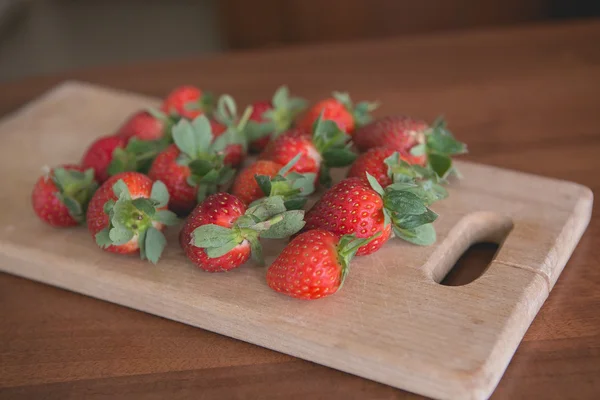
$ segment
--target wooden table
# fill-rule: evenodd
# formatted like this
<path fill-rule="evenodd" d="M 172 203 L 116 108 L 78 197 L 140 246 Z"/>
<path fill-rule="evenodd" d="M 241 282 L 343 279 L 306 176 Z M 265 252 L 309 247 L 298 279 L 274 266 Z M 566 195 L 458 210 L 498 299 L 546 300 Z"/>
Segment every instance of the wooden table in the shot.
<path fill-rule="evenodd" d="M 326 95 L 331 89 L 348 89 L 356 99 L 378 98 L 383 104 L 378 114 L 400 112 L 431 119 L 440 113 L 445 114 L 453 131 L 470 145 L 469 160 L 571 180 L 600 191 L 600 20 L 574 23 L 396 39 L 384 41 L 230 54 L 218 57 L 96 68 L 0 85 L 0 114 L 9 113 L 64 79 L 78 79 L 159 96 L 177 84 L 190 83 L 235 95 L 241 103 L 267 97 L 279 83 L 288 83 L 294 91 L 313 100 Z M 290 398 L 416 398 L 412 394 L 218 335 L 0 273 L 0 399 L 71 399 Z M 591 224 L 543 308 L 530 328 L 495 393 L 493 398 L 595 399 L 600 393 L 600 220 L 596 209 Z M 482 257 L 472 257 L 466 264 L 473 265 Z"/>

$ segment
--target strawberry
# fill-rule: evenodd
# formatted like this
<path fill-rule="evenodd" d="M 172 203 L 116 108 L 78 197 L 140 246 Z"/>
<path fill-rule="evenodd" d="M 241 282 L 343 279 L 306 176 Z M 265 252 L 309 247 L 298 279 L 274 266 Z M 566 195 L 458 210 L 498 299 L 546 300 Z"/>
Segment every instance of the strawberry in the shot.
<path fill-rule="evenodd" d="M 84 169 L 93 168 L 95 172 L 95 177 L 97 181 L 101 183 L 107 180 L 109 176 L 108 169 L 113 157 L 113 153 L 116 148 L 123 148 L 126 144 L 126 139 L 119 136 L 104 136 L 93 142 L 88 148 L 83 157 L 81 164 Z"/>
<path fill-rule="evenodd" d="M 322 115 L 322 119 L 334 121 L 342 131 L 350 135 L 354 132 L 355 128 L 362 126 L 371 121 L 370 112 L 378 107 L 378 103 L 366 102 L 359 103 L 354 107 L 348 93 L 337 92 L 333 92 L 333 97 L 321 101 L 312 106 L 302 117 L 298 123 L 298 127 L 307 130 L 312 130 L 313 125 L 319 116 Z"/>
<path fill-rule="evenodd" d="M 198 88 L 190 85 L 184 85 L 176 88 L 167 95 L 160 109 L 169 116 L 177 116 L 189 119 L 193 119 L 204 113 L 211 114 L 213 107 L 213 98 L 212 94 L 208 92 L 204 92 Z"/>
<path fill-rule="evenodd" d="M 161 180 L 166 186 L 170 195 L 169 208 L 179 214 L 185 214 L 190 212 L 198 201 L 202 201 L 207 194 L 215 193 L 234 176 L 235 171 L 223 163 L 225 149 L 228 144 L 225 140 L 227 136 L 223 135 L 213 140 L 211 125 L 206 116 L 202 115 L 191 122 L 184 119 L 180 120 L 173 128 L 172 133 L 175 144 L 171 145 L 154 159 L 148 175 L 154 180 Z"/>
<path fill-rule="evenodd" d="M 98 246 L 109 252 L 128 254 L 139 251 L 141 259 L 147 259 L 156 265 L 167 242 L 161 231 L 167 225 L 173 225 L 177 223 L 177 219 L 174 214 L 166 209 L 170 197 L 165 186 L 160 180 L 153 183 L 151 179 L 144 175 L 136 172 L 126 172 L 114 176 L 107 180 L 97 191 L 89 203 L 87 214 L 88 229 L 95 239 Z"/>
<path fill-rule="evenodd" d="M 82 167 L 74 165 L 63 165 L 47 171 L 38 179 L 34 187 L 31 198 L 34 211 L 41 220 L 55 227 L 65 227 L 74 226 L 83 222 L 87 205 L 98 185 L 94 178 L 94 173 L 93 169 L 84 170 Z"/>
<path fill-rule="evenodd" d="M 328 231 L 321 229 L 314 229 L 300 234 L 291 241 L 268 268 L 266 279 L 269 287 L 278 292 L 296 298 L 310 300 L 322 298 L 334 294 L 340 289 L 348 274 L 350 262 L 360 247 L 365 245 L 374 238 L 357 239 L 350 235 L 338 236 Z"/>
<path fill-rule="evenodd" d="M 405 182 L 390 185 L 384 190 L 374 177 L 367 173 L 367 180 L 356 177 L 346 179 L 329 189 L 307 213 L 305 230 L 321 228 L 340 236 L 347 234 L 353 234 L 360 238 L 366 238 L 377 232 L 382 232 L 381 236 L 358 250 L 357 255 L 365 255 L 375 252 L 389 239 L 392 228 L 396 236 L 416 244 L 427 245 L 435 242 L 435 231 L 431 224 L 438 216 L 426 206 L 443 197 L 438 192 L 426 185 L 422 186 L 417 184 L 414 179 L 409 179 Z"/>
<path fill-rule="evenodd" d="M 247 127 L 250 144 L 251 149 L 256 152 L 261 152 L 271 139 L 290 129 L 295 119 L 306 107 L 306 101 L 303 99 L 290 97 L 288 86 L 282 86 L 278 88 L 270 101 L 260 101 L 252 104 L 252 113 Z"/>
<path fill-rule="evenodd" d="M 155 115 L 147 111 L 143 110 L 135 113 L 118 129 L 116 135 L 124 138 L 128 141 L 134 137 L 140 140 L 154 140 L 162 138 L 169 127 L 168 118 L 163 114 L 163 118 L 159 118 Z"/>
<path fill-rule="evenodd" d="M 374 121 L 357 130 L 352 139 L 360 151 L 365 151 L 374 147 L 389 147 L 401 153 L 415 157 L 413 164 L 427 165 L 441 177 L 444 178 L 454 171 L 451 156 L 466 153 L 467 149 L 465 144 L 458 141 L 454 138 L 451 132 L 446 129 L 446 124 L 442 119 L 438 119 L 430 126 L 423 121 L 401 116 L 389 116 Z"/>
<path fill-rule="evenodd" d="M 180 234 L 180 243 L 188 258 L 201 269 L 210 272 L 218 272 L 227 271 L 239 267 L 247 261 L 251 255 L 262 264 L 262 250 L 259 238 L 284 238 L 290 236 L 300 230 L 304 224 L 303 219 L 304 211 L 297 210 L 291 211 L 286 211 L 282 197 L 278 196 L 272 197 L 268 201 L 247 209 L 244 203 L 236 197 L 227 193 L 217 193 L 209 196 L 195 208 L 186 220 Z"/>
<path fill-rule="evenodd" d="M 273 161 L 282 165 L 289 163 L 293 158 L 301 154 L 300 160 L 292 166 L 292 170 L 301 173 L 315 173 L 319 178 L 321 183 L 328 185 L 332 182 L 329 172 L 330 167 L 341 167 L 349 165 L 353 162 L 356 156 L 349 148 L 349 137 L 332 121 L 324 120 L 320 117 L 316 120 L 313 131 L 307 131 L 300 129 L 293 129 L 279 136 L 270 142 L 260 155 L 259 159 Z"/>
<path fill-rule="evenodd" d="M 222 95 L 219 99 L 217 105 L 217 109 L 215 113 L 215 118 L 219 124 L 225 126 L 225 131 L 217 136 L 228 143 L 225 149 L 225 163 L 234 167 L 240 166 L 243 162 L 247 154 L 248 142 L 246 131 L 246 126 L 252 113 L 252 107 L 247 107 L 244 112 L 241 118 L 238 118 L 236 104 L 233 98 L 229 95 Z"/>
<path fill-rule="evenodd" d="M 394 175 L 394 167 L 399 164 L 399 160 L 405 161 L 408 165 L 416 165 L 420 166 L 421 158 L 408 154 L 403 154 L 391 148 L 380 147 L 370 149 L 366 152 L 358 156 L 358 157 L 352 165 L 347 174 L 348 177 L 360 177 L 366 179 L 366 173 L 371 174 L 379 183 L 384 188 L 393 183 Z M 424 168 L 419 168 L 422 174 L 429 175 Z"/>
<path fill-rule="evenodd" d="M 287 209 L 301 209 L 306 202 L 307 196 L 313 193 L 314 189 L 315 174 L 301 174 L 289 171 L 300 158 L 300 153 L 295 158 L 290 161 L 285 167 L 270 160 L 259 160 L 242 170 L 237 176 L 232 186 L 232 193 L 247 205 L 258 200 L 278 195 L 283 197 Z"/>

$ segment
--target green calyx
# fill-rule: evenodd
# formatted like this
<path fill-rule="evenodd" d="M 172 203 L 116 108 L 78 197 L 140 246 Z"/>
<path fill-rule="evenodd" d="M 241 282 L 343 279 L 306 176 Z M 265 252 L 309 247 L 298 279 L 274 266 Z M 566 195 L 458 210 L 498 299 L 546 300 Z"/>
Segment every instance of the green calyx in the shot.
<path fill-rule="evenodd" d="M 214 112 L 215 106 L 214 95 L 210 92 L 203 92 L 201 98 L 197 101 L 192 102 L 185 104 L 184 108 L 188 111 L 201 111 L 204 115 L 212 116 Z M 177 118 L 178 114 L 171 114 Z"/>
<path fill-rule="evenodd" d="M 125 148 L 117 148 L 113 151 L 112 160 L 107 170 L 109 175 L 112 176 L 125 171 L 135 171 L 143 173 L 147 173 L 157 155 L 168 147 L 171 139 L 165 138 L 149 141 L 132 138 Z"/>
<path fill-rule="evenodd" d="M 203 225 L 195 229 L 193 233 L 192 244 L 197 247 L 204 248 L 208 256 L 212 258 L 221 257 L 246 241 L 251 245 L 252 256 L 260 265 L 264 265 L 264 260 L 262 254 L 262 248 L 259 238 L 272 239 L 279 239 L 288 237 L 298 232 L 304 225 L 304 210 L 286 210 L 283 198 L 280 196 L 270 197 L 267 201 L 256 205 L 252 205 L 247 209 L 245 214 L 237 219 L 231 227 L 224 227 L 213 224 Z"/>
<path fill-rule="evenodd" d="M 367 173 L 367 178 L 372 188 L 383 198 L 385 225 L 391 223 L 395 235 L 409 242 L 420 245 L 429 245 L 435 242 L 436 234 L 432 224 L 439 217 L 436 213 L 429 209 L 428 205 L 447 196 L 446 191 L 439 187 L 444 192 L 438 192 L 438 187 L 432 187 L 433 184 L 414 181 L 400 182 L 390 185 L 384 189 L 373 176 Z"/>
<path fill-rule="evenodd" d="M 85 220 L 85 215 L 88 203 L 98 187 L 98 185 L 94 178 L 94 170 L 90 168 L 83 172 L 76 170 L 67 169 L 59 167 L 54 169 L 50 175 L 53 182 L 58 190 L 55 195 L 67 208 L 71 217 L 75 220 L 80 223 Z"/>
<path fill-rule="evenodd" d="M 344 105 L 344 106 L 353 116 L 355 122 L 356 128 L 363 126 L 367 124 L 373 120 L 371 112 L 378 108 L 380 104 L 377 102 L 365 102 L 367 101 L 360 102 L 354 106 L 348 93 L 346 92 L 338 92 L 336 91 L 331 94 L 337 101 Z"/>
<path fill-rule="evenodd" d="M 290 172 L 291 168 L 296 164 L 303 154 L 298 154 L 287 164 L 280 170 L 276 176 L 272 177 L 264 175 L 255 175 L 255 179 L 266 197 L 257 200 L 252 204 L 257 204 L 264 201 L 270 197 L 276 196 L 280 196 L 284 199 L 284 203 L 287 210 L 298 210 L 303 208 L 308 198 L 315 190 L 314 183 L 316 177 L 314 173 L 308 173 L 302 174 L 295 172 Z"/>
<path fill-rule="evenodd" d="M 166 240 L 163 234 L 155 225 L 174 225 L 179 221 L 172 211 L 161 209 L 168 204 L 169 196 L 166 186 L 160 181 L 155 181 L 152 187 L 150 198 L 141 197 L 133 199 L 125 182 L 120 179 L 113 186 L 113 192 L 117 200 L 109 200 L 104 206 L 104 211 L 109 217 L 109 226 L 97 233 L 95 237 L 97 244 L 103 248 L 123 245 L 134 239 L 137 240 L 140 251 L 141 260 L 147 259 L 154 264 L 158 262 L 166 244 Z"/>
<path fill-rule="evenodd" d="M 277 89 L 271 101 L 273 109 L 265 112 L 262 116 L 264 122 L 249 121 L 246 128 L 246 133 L 249 140 L 254 141 L 269 136 L 273 138 L 290 129 L 297 116 L 307 108 L 307 100 L 296 97 L 290 97 L 290 93 L 288 87 L 284 85 Z"/>
<path fill-rule="evenodd" d="M 354 257 L 359 248 L 368 244 L 383 233 L 378 232 L 369 238 L 358 238 L 354 235 L 345 235 L 341 237 L 336 247 L 338 256 L 338 260 L 341 266 L 340 288 L 341 288 L 349 272 L 350 262 Z"/>
<path fill-rule="evenodd" d="M 226 145 L 231 144 L 237 144 L 241 145 L 244 151 L 247 151 L 248 143 L 248 139 L 246 129 L 250 117 L 252 113 L 253 108 L 250 106 L 245 109 L 241 117 L 238 117 L 236 103 L 232 96 L 225 94 L 220 97 L 217 104 L 217 108 L 215 114 L 215 119 L 227 127 L 226 131 L 217 139 L 223 141 Z"/>
<path fill-rule="evenodd" d="M 188 166 L 191 173 L 186 182 L 191 186 L 198 188 L 197 193 L 198 201 L 202 201 L 207 195 L 217 192 L 220 186 L 225 184 L 235 176 L 235 170 L 223 163 L 225 149 L 228 143 L 222 136 L 214 139 L 210 123 L 206 115 L 200 115 L 192 121 L 180 120 L 173 128 L 173 140 L 181 153 L 177 161 L 181 165 Z"/>
<path fill-rule="evenodd" d="M 321 155 L 323 159 L 319 177 L 320 183 L 328 187 L 332 184 L 332 179 L 329 172 L 330 168 L 350 166 L 357 156 L 351 149 L 352 144 L 349 137 L 345 132 L 341 130 L 335 122 L 330 120 L 323 120 L 323 111 L 321 113 L 314 123 L 313 128 L 312 142 L 317 150 Z"/>
<path fill-rule="evenodd" d="M 453 165 L 451 156 L 453 156 L 467 153 L 467 148 L 466 144 L 456 140 L 451 132 L 447 129 L 446 124 L 443 118 L 439 117 L 425 133 L 425 144 L 415 146 L 411 150 L 411 154 L 416 155 L 426 154 L 428 164 L 428 168 L 435 172 L 438 176 L 444 179 L 453 174 L 459 176 L 461 175 Z"/>

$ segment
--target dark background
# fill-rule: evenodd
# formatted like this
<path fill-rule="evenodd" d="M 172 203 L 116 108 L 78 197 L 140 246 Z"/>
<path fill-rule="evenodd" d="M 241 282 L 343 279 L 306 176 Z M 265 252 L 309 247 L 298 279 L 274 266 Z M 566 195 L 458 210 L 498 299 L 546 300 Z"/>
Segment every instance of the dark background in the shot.
<path fill-rule="evenodd" d="M 600 0 L 278 0 L 0 0 L 0 80 L 12 80 L 33 75 L 46 74 L 87 66 L 126 63 L 149 60 L 159 60 L 213 53 L 235 49 L 261 48 L 330 41 L 346 41 L 428 33 L 442 34 L 451 31 L 592 17 L 600 15 Z"/>

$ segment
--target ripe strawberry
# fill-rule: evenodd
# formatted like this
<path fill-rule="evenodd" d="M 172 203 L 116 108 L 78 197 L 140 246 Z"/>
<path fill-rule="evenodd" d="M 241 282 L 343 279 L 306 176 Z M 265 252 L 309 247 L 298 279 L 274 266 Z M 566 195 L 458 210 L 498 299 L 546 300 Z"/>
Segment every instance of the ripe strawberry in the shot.
<path fill-rule="evenodd" d="M 321 228 L 340 236 L 347 234 L 354 234 L 358 238 L 366 238 L 380 231 L 382 235 L 358 250 L 357 255 L 365 255 L 375 252 L 389 239 L 392 228 L 397 236 L 416 244 L 432 244 L 435 240 L 435 231 L 431 224 L 438 216 L 426 206 L 439 199 L 437 192 L 416 184 L 414 180 L 388 186 L 385 190 L 380 186 L 375 178 L 367 174 L 368 181 L 357 177 L 345 179 L 327 191 L 307 213 L 305 230 Z"/>
<path fill-rule="evenodd" d="M 283 197 L 287 209 L 301 209 L 306 202 L 307 196 L 313 193 L 314 189 L 315 173 L 300 174 L 296 172 L 289 172 L 294 165 L 300 158 L 300 153 L 285 166 L 279 164 L 268 160 L 259 160 L 242 170 L 237 176 L 232 186 L 232 193 L 247 205 L 252 203 L 258 200 L 278 195 Z"/>
<path fill-rule="evenodd" d="M 94 169 L 85 170 L 77 165 L 62 165 L 46 172 L 43 176 L 39 178 L 34 187 L 31 198 L 34 211 L 41 220 L 55 227 L 65 227 L 74 226 L 83 222 L 87 205 L 98 185 L 94 178 Z"/>
<path fill-rule="evenodd" d="M 276 176 L 282 167 L 280 164 L 266 160 L 258 160 L 258 161 L 241 170 L 234 180 L 231 190 L 231 193 L 247 205 L 264 196 L 264 195 L 255 178 L 256 175 L 262 175 L 271 178 Z"/>
<path fill-rule="evenodd" d="M 170 116 L 178 116 L 189 119 L 193 119 L 204 113 L 211 114 L 214 106 L 213 101 L 214 99 L 211 93 L 203 91 L 196 87 L 188 85 L 175 88 L 164 100 L 161 109 L 163 112 Z"/>
<path fill-rule="evenodd" d="M 124 124 L 117 131 L 116 135 L 122 137 L 128 141 L 134 137 L 141 140 L 154 140 L 162 138 L 169 127 L 168 118 L 164 114 L 164 119 L 152 114 L 147 111 L 143 110 L 137 112 L 128 118 Z"/>
<path fill-rule="evenodd" d="M 119 136 L 105 136 L 98 139 L 92 143 L 84 154 L 81 164 L 84 169 L 93 168 L 95 172 L 95 177 L 97 181 L 101 183 L 107 180 L 109 176 L 108 172 L 108 168 L 113 158 L 113 153 L 116 148 L 124 148 L 127 140 Z"/>
<path fill-rule="evenodd" d="M 201 269 L 210 272 L 217 272 L 228 271 L 238 267 L 247 261 L 251 254 L 258 262 L 262 263 L 262 249 L 260 244 L 259 237 L 275 239 L 288 237 L 300 230 L 304 224 L 303 219 L 304 212 L 299 210 L 291 211 L 286 211 L 283 200 L 280 196 L 270 197 L 269 202 L 253 207 L 247 208 L 241 200 L 228 193 L 217 193 L 209 196 L 195 208 L 185 222 L 180 235 L 180 243 L 188 258 Z"/>
<path fill-rule="evenodd" d="M 179 121 L 173 128 L 172 133 L 175 144 L 170 146 L 155 158 L 148 174 L 153 180 L 161 180 L 167 187 L 170 197 L 169 208 L 179 214 L 185 214 L 190 212 L 198 201 L 202 201 L 207 194 L 211 194 L 216 192 L 233 177 L 235 171 L 223 163 L 224 156 L 223 152 L 228 144 L 226 135 L 222 135 L 214 141 L 210 121 L 203 115 L 190 122 L 184 119 Z"/>
<path fill-rule="evenodd" d="M 297 154 L 302 154 L 297 163 L 293 165 L 292 170 L 301 173 L 315 173 L 319 178 L 321 183 L 328 185 L 332 182 L 329 173 L 329 167 L 341 167 L 349 165 L 353 162 L 356 156 L 349 148 L 348 142 L 349 138 L 333 121 L 325 120 L 318 118 L 315 123 L 313 132 L 300 129 L 293 129 L 279 136 L 270 142 L 260 155 L 258 159 L 274 161 L 282 165 L 289 163 Z"/>
<path fill-rule="evenodd" d="M 321 114 L 324 120 L 331 120 L 335 122 L 341 130 L 351 136 L 355 129 L 366 124 L 371 121 L 370 112 L 378 107 L 378 103 L 364 102 L 359 103 L 354 107 L 348 93 L 337 92 L 333 92 L 333 97 L 320 101 L 311 107 L 298 122 L 298 127 L 307 130 L 312 130 L 313 125 Z"/>
<path fill-rule="evenodd" d="M 415 157 L 414 164 L 427 165 L 443 178 L 453 171 L 451 156 L 466 153 L 466 145 L 456 140 L 446 126 L 443 120 L 439 119 L 430 126 L 423 121 L 401 116 L 391 116 L 376 120 L 364 126 L 356 131 L 353 137 L 354 142 L 360 151 L 365 151 L 374 147 L 389 147 L 401 153 Z"/>
<path fill-rule="evenodd" d="M 284 249 L 270 266 L 267 272 L 267 283 L 274 291 L 296 298 L 310 300 L 322 298 L 336 293 L 341 287 L 348 274 L 350 262 L 360 247 L 365 245 L 374 238 L 357 239 L 350 235 L 345 235 L 340 238 L 331 232 L 321 229 L 314 229 L 303 233 L 294 238 Z"/>
<path fill-rule="evenodd" d="M 177 219 L 174 214 L 166 209 L 169 200 L 169 196 L 164 184 L 159 181 L 153 183 L 151 179 L 144 175 L 136 172 L 126 172 L 114 176 L 107 180 L 96 192 L 89 204 L 87 212 L 87 219 L 88 229 L 95 239 L 98 246 L 109 252 L 128 254 L 140 251 L 141 259 L 147 259 L 153 263 L 157 263 L 167 242 L 161 231 L 167 225 L 173 225 L 177 223 Z"/>
<path fill-rule="evenodd" d="M 299 98 L 290 98 L 288 86 L 282 86 L 277 89 L 271 101 L 260 101 L 252 104 L 252 113 L 247 128 L 250 147 L 253 151 L 258 152 L 262 151 L 271 139 L 290 129 L 295 119 L 306 107 L 306 100 Z"/>
<path fill-rule="evenodd" d="M 359 156 L 352 165 L 348 173 L 347 177 L 360 177 L 366 179 L 366 173 L 371 174 L 379 183 L 384 188 L 393 183 L 393 177 L 394 166 L 398 164 L 397 160 L 401 160 L 411 165 L 421 165 L 421 158 L 408 154 L 403 154 L 391 148 L 381 147 L 376 147 L 369 150 Z"/>

